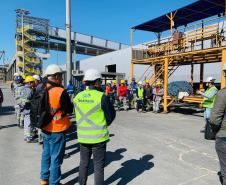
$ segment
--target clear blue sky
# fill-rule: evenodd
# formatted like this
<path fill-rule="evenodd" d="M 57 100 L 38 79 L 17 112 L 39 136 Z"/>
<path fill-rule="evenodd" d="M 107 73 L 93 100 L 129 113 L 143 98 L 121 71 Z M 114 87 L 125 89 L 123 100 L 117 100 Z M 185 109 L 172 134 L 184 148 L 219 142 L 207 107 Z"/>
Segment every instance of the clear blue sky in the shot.
<path fill-rule="evenodd" d="M 131 27 L 152 19 L 170 11 L 194 2 L 196 0 L 121 0 L 71 0 L 71 10 L 72 30 L 78 32 L 103 38 L 124 43 L 129 45 L 129 31 Z M 49 19 L 52 26 L 61 27 L 61 28 L 65 27 L 65 0 L 8 0 L 6 1 L 1 1 L 0 10 L 1 29 L 0 30 L 0 50 L 5 50 L 7 58 L 10 60 L 15 52 L 15 14 L 14 10 L 18 8 L 26 9 L 30 11 L 32 16 L 40 17 Z M 135 34 L 134 43 L 137 44 L 146 41 L 152 40 L 154 35 L 146 32 L 138 32 Z M 51 52 L 51 59 L 45 63 L 55 62 L 57 56 L 56 52 Z M 59 59 L 62 65 L 65 60 L 65 53 L 58 53 Z M 83 58 L 82 56 L 78 56 L 78 59 Z"/>

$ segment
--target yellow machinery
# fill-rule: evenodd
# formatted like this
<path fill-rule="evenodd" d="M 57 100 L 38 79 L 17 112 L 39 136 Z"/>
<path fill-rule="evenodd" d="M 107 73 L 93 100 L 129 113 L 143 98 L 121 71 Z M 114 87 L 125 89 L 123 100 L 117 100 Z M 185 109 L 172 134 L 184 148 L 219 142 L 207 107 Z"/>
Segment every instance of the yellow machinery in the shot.
<path fill-rule="evenodd" d="M 167 14 L 139 25 L 132 28 L 131 31 L 131 41 L 132 57 L 130 73 L 131 80 L 134 75 L 134 65 L 148 65 L 147 69 L 142 76 L 147 76 L 148 70 L 153 67 L 154 74 L 150 76 L 150 83 L 153 84 L 159 79 L 164 79 L 164 99 L 163 103 L 164 111 L 166 112 L 169 105 L 174 101 L 174 97 L 169 97 L 167 93 L 168 85 L 168 78 L 176 71 L 179 66 L 186 65 L 191 65 L 191 83 L 193 83 L 193 78 L 194 64 L 200 64 L 200 89 L 203 89 L 203 85 L 204 63 L 210 63 L 221 62 L 222 69 L 219 73 L 221 74 L 221 88 L 226 87 L 226 81 L 223 69 L 226 62 L 226 44 L 224 22 L 226 7 L 225 0 L 217 0 L 211 1 L 201 0 Z M 133 34 L 134 30 L 141 30 L 153 32 L 157 35 L 157 40 L 152 42 L 146 43 L 143 48 L 133 48 L 132 44 Z M 190 97 L 184 97 L 183 101 L 187 103 L 202 103 L 203 99 L 198 96 L 192 96 Z M 161 38 L 162 32 L 170 30 L 170 36 L 165 38 Z"/>

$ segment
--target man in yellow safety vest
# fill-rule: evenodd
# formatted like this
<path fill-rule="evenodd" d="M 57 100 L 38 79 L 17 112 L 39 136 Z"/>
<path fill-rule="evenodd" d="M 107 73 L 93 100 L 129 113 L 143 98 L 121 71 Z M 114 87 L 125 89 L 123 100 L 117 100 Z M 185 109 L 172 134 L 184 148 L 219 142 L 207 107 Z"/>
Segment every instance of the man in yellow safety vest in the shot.
<path fill-rule="evenodd" d="M 79 185 L 85 185 L 87 180 L 88 172 L 88 166 L 93 153 L 94 174 L 95 184 L 100 185 L 104 185 L 104 170 L 106 150 L 106 144 L 109 140 L 109 136 L 108 127 L 113 121 L 116 115 L 115 110 L 113 106 L 108 97 L 104 95 L 104 93 L 97 90 L 100 89 L 101 81 L 101 74 L 97 70 L 93 69 L 88 69 L 85 74 L 84 79 L 87 89 L 77 94 L 73 100 L 75 108 L 75 112 L 77 127 L 77 131 L 78 141 L 80 144 L 80 155 L 79 178 Z"/>
<path fill-rule="evenodd" d="M 208 123 L 208 121 L 210 117 L 212 108 L 213 108 L 214 103 L 218 89 L 216 88 L 214 84 L 215 78 L 211 77 L 208 77 L 206 81 L 207 90 L 205 92 L 201 92 L 199 89 L 197 92 L 197 94 L 200 94 L 203 98 L 204 96 L 204 99 L 203 104 L 202 104 L 205 109 L 204 114 L 204 118 L 207 125 Z M 204 132 L 204 130 L 199 131 L 202 132 Z"/>

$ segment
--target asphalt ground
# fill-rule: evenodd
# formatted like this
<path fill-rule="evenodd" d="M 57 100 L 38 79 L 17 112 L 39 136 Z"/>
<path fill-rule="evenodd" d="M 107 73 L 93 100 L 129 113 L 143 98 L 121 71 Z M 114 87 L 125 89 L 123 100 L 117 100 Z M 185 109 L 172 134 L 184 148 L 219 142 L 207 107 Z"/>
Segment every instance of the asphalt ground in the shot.
<path fill-rule="evenodd" d="M 105 184 L 122 185 L 128 184 L 135 185 L 219 185 L 217 173 L 219 169 L 218 159 L 216 154 L 214 141 L 208 141 L 204 139 L 203 134 L 199 132 L 204 126 L 203 117 L 198 114 L 191 115 L 185 112 L 185 114 L 173 113 L 166 114 L 138 113 L 133 110 L 126 112 L 122 111 L 117 113 L 116 119 L 109 128 L 111 136 L 111 139 L 107 146 L 107 158 L 105 170 Z M 40 161 L 42 147 L 36 143 L 26 143 L 23 139 L 23 130 L 16 127 L 16 120 L 13 107 L 14 105 L 14 100 L 8 87 L 4 85 L 0 85 L 3 91 L 5 98 L 0 115 L 0 185 L 39 185 Z M 70 153 L 70 157 L 64 160 L 62 167 L 62 182 L 69 185 L 78 184 L 79 150 L 79 146 L 76 140 L 76 133 L 73 128 L 69 131 L 67 140 L 66 153 Z M 94 180 L 93 169 L 90 167 L 87 185 L 94 185 Z"/>

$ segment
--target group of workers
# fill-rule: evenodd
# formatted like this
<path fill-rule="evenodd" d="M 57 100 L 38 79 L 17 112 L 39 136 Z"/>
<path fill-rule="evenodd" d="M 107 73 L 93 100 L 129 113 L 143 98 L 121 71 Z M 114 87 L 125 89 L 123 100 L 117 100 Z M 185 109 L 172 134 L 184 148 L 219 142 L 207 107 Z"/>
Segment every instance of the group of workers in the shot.
<path fill-rule="evenodd" d="M 29 143 L 38 142 L 36 141 L 42 142 L 40 132 L 41 131 L 36 129 L 31 125 L 30 116 L 31 100 L 33 96 L 34 93 L 38 91 L 41 87 L 42 83 L 41 82 L 41 77 L 37 75 L 31 76 L 26 76 L 22 74 L 15 73 L 14 76 L 14 80 L 11 85 L 11 89 L 13 93 L 15 100 L 15 110 L 17 121 L 18 127 L 23 128 L 24 130 L 24 140 Z M 36 139 L 38 138 L 39 140 Z"/>
<path fill-rule="evenodd" d="M 59 66 L 52 64 L 47 67 L 43 84 L 40 76 L 26 76 L 15 73 L 14 77 L 14 81 L 11 86 L 16 103 L 15 108 L 19 128 L 24 128 L 24 140 L 29 143 L 36 141 L 37 136 L 43 144 L 43 148 L 41 164 L 41 185 L 60 185 L 61 175 L 61 166 L 65 151 L 65 133 L 72 124 L 68 115 L 73 113 L 73 103 L 74 105 L 74 111 L 77 127 L 77 135 L 80 148 L 79 184 L 86 184 L 88 167 L 92 153 L 93 156 L 95 184 L 102 185 L 104 182 L 104 166 L 106 150 L 106 145 L 109 140 L 109 134 L 108 127 L 113 121 L 116 115 L 114 106 L 127 110 L 134 107 L 138 112 L 141 108 L 142 112 L 149 111 L 153 108 L 153 112 L 159 112 L 159 106 L 163 96 L 163 90 L 161 81 L 157 81 L 152 87 L 147 79 L 143 85 L 142 81 L 137 82 L 133 79 L 129 85 L 126 80 L 121 80 L 118 86 L 114 80 L 106 84 L 105 91 L 101 85 L 101 75 L 97 70 L 93 69 L 87 70 L 84 77 L 84 83 L 77 88 L 70 82 L 65 90 L 62 85 L 62 70 Z M 226 124 L 225 119 L 226 111 L 226 88 L 219 91 L 214 84 L 215 79 L 212 77 L 207 77 L 207 90 L 203 92 L 198 90 L 196 93 L 204 97 L 203 108 L 204 106 L 205 131 L 210 130 L 215 133 L 216 141 L 216 149 L 219 159 L 221 169 L 219 173 L 220 180 L 223 185 L 226 185 L 226 159 L 225 155 L 226 147 Z M 38 93 L 43 88 L 47 88 L 52 87 L 48 92 L 49 96 L 48 102 L 51 109 L 57 110 L 53 115 L 53 120 L 40 130 L 35 128 L 31 125 L 30 116 L 31 101 L 34 93 Z"/>
<path fill-rule="evenodd" d="M 143 112 L 149 111 L 153 110 L 154 114 L 160 112 L 160 102 L 162 101 L 163 95 L 163 91 L 162 84 L 160 80 L 155 83 L 155 84 L 151 86 L 149 82 L 149 80 L 145 80 L 145 84 L 141 81 L 140 80 L 137 84 L 134 77 L 129 85 L 126 80 L 120 80 L 120 83 L 117 87 L 115 79 L 110 82 L 108 82 L 105 88 L 105 93 L 112 101 L 115 106 L 120 110 L 122 109 L 127 110 L 134 108 L 139 112 L 140 110 Z"/>

